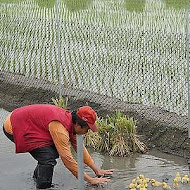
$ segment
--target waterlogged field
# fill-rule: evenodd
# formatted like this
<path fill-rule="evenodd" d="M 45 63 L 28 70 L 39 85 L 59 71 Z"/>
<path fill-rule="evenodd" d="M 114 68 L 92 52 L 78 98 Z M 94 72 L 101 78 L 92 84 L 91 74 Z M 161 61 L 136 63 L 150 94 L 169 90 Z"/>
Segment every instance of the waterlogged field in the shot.
<path fill-rule="evenodd" d="M 0 70 L 22 74 L 27 76 L 45 79 L 57 84 L 60 80 L 66 86 L 81 90 L 86 90 L 108 96 L 117 97 L 124 101 L 131 103 L 141 103 L 145 105 L 155 105 L 179 114 L 187 115 L 187 72 L 186 49 L 186 6 L 190 4 L 189 0 L 183 1 L 157 0 L 137 1 L 125 0 L 82 0 L 78 1 L 68 0 L 58 0 L 58 21 L 56 18 L 54 1 L 33 0 L 13 1 L 0 0 Z M 58 62 L 59 54 L 61 58 L 61 70 Z M 61 36 L 56 41 L 57 35 Z M 60 49 L 57 48 L 60 42 Z"/>
<path fill-rule="evenodd" d="M 86 183 L 85 184 L 85 190 L 98 190 L 102 189 L 107 190 L 127 190 L 129 185 L 133 179 L 142 174 L 146 177 L 156 180 L 160 182 L 165 182 L 174 190 L 173 184 L 173 180 L 178 172 L 182 177 L 189 174 L 189 170 L 185 159 L 172 155 L 167 154 L 156 151 L 151 151 L 145 154 L 138 154 L 132 155 L 128 157 L 114 157 L 95 152 L 93 150 L 89 150 L 89 151 L 97 166 L 105 169 L 114 168 L 115 170 L 113 175 L 109 183 L 101 186 L 92 186 Z M 15 154 L 14 144 L 3 134 L 2 126 L 5 118 L 10 113 L 0 107 L 0 148 L 1 152 L 0 161 L 0 190 L 13 190 L 17 189 L 24 190 L 36 190 L 35 183 L 32 178 L 33 171 L 37 163 L 30 155 L 29 153 L 19 154 Z M 59 161 L 55 167 L 53 179 L 55 186 L 52 190 L 78 190 L 78 185 L 77 180 L 64 166 L 60 158 L 56 160 Z M 186 190 L 190 189 L 190 184 L 185 184 L 179 183 L 179 187 L 178 190 Z M 89 167 L 85 167 L 85 171 L 91 176 L 95 175 Z M 147 190 L 161 190 L 161 187 L 153 187 L 149 184 Z"/>

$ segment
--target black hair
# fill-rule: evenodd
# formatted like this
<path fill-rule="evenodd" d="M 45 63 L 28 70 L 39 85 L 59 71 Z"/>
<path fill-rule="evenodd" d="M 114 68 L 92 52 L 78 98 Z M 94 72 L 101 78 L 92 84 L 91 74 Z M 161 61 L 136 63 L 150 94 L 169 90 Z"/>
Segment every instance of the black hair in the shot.
<path fill-rule="evenodd" d="M 80 118 L 77 116 L 77 111 L 73 111 L 71 112 L 72 116 L 72 120 L 73 124 L 74 124 L 78 123 L 81 127 L 82 128 L 86 127 L 87 126 L 88 128 L 88 124 Z"/>

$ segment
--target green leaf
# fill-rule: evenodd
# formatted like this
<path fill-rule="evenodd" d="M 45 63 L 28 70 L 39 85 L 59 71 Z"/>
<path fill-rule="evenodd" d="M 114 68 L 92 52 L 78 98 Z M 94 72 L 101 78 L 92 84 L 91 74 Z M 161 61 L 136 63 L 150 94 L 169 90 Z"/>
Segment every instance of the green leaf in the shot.
<path fill-rule="evenodd" d="M 67 105 L 68 101 L 67 96 L 65 99 L 62 97 L 58 98 L 60 99 L 56 98 L 52 98 L 52 100 L 55 105 L 64 109 L 67 109 Z"/>

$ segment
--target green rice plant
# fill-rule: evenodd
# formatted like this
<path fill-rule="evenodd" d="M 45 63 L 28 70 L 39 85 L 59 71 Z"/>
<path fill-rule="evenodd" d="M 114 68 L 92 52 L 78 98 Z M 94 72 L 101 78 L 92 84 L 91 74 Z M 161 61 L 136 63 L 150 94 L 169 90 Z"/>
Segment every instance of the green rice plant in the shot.
<path fill-rule="evenodd" d="M 47 8 L 53 8 L 55 4 L 55 0 L 35 0 L 37 3 L 39 7 L 44 8 L 44 7 Z"/>
<path fill-rule="evenodd" d="M 146 1 L 144 0 L 126 0 L 124 1 L 125 3 L 125 8 L 129 11 L 131 11 L 142 12 L 144 9 Z"/>
<path fill-rule="evenodd" d="M 27 70 L 26 62 L 26 58 L 24 58 L 23 65 L 22 73 L 26 74 L 26 68 Z"/>
<path fill-rule="evenodd" d="M 113 123 L 109 123 L 107 118 L 105 119 L 102 118 L 97 120 L 97 124 L 99 128 L 98 133 L 101 138 L 100 139 L 100 140 L 97 145 L 97 149 L 103 152 L 109 152 L 110 148 L 111 140 L 111 134 L 113 134 L 114 128 L 115 127 L 111 124 Z"/>
<path fill-rule="evenodd" d="M 84 9 L 90 4 L 91 0 L 62 0 L 66 5 L 69 10 L 73 12 L 76 11 L 83 9 Z"/>
<path fill-rule="evenodd" d="M 52 100 L 55 105 L 64 109 L 67 109 L 68 101 L 68 97 L 64 98 L 62 96 L 58 98 L 53 98 L 52 96 Z"/>
<path fill-rule="evenodd" d="M 167 7 L 171 7 L 179 9 L 188 7 L 189 5 L 190 7 L 190 0 L 164 0 L 165 3 Z"/>
<path fill-rule="evenodd" d="M 16 72 L 16 63 L 14 58 L 13 62 L 13 66 L 12 64 L 13 70 L 13 72 Z"/>
<path fill-rule="evenodd" d="M 34 62 L 34 69 L 33 67 L 34 71 L 34 75 L 36 78 L 37 74 L 37 64 L 36 60 L 32 61 Z"/>
<path fill-rule="evenodd" d="M 113 156 L 119 156 L 121 157 L 128 156 L 136 152 L 140 152 L 144 153 L 148 150 L 147 149 L 146 145 L 138 139 L 138 137 L 136 133 L 136 127 L 133 118 L 129 118 L 124 114 L 117 110 L 115 115 L 107 116 L 105 119 L 101 118 L 97 118 L 98 132 L 94 133 L 90 131 L 85 135 L 84 141 L 85 145 L 93 148 L 102 152 L 106 152 Z"/>
<path fill-rule="evenodd" d="M 15 3 L 22 2 L 24 0 L 0 0 L 0 3 Z"/>

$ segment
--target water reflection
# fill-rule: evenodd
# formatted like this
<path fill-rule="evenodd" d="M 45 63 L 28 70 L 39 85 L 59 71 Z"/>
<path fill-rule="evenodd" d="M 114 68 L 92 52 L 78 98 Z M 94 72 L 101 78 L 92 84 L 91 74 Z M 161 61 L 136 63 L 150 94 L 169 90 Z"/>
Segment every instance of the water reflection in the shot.
<path fill-rule="evenodd" d="M 189 172 L 186 160 L 180 157 L 164 153 L 154 150 L 152 151 L 151 151 L 146 154 L 137 154 L 130 156 L 132 157 L 126 158 L 110 157 L 105 155 L 101 155 L 101 162 L 98 163 L 104 168 L 109 168 L 111 167 L 116 169 L 114 174 L 114 178 L 112 180 L 110 184 L 110 189 L 116 189 L 120 190 L 121 189 L 125 186 L 125 187 L 130 183 L 132 179 L 136 178 L 138 175 L 142 174 L 146 176 L 147 177 L 153 178 L 161 182 L 165 181 L 166 182 L 171 185 L 173 184 L 173 180 L 177 172 L 178 172 L 182 175 L 189 174 Z M 100 158 L 100 154 L 95 152 L 91 154 L 93 155 L 93 156 L 96 161 Z M 182 190 L 184 190 L 188 187 L 184 186 L 179 187 Z"/>
<path fill-rule="evenodd" d="M 182 175 L 188 174 L 189 172 L 186 160 L 180 157 L 175 156 L 159 152 L 160 151 L 151 151 L 146 154 L 136 154 L 126 158 L 112 157 L 96 152 L 91 149 L 88 149 L 95 162 L 98 166 L 105 169 L 114 168 L 115 170 L 110 182 L 107 184 L 99 186 L 92 186 L 86 183 L 85 190 L 97 190 L 101 189 L 108 190 L 124 190 L 128 186 L 132 179 L 137 177 L 140 173 L 148 177 L 153 178 L 159 181 L 165 181 L 171 185 L 176 172 L 178 172 Z M 19 189 L 35 190 L 35 184 L 32 178 L 33 169 L 35 168 L 36 162 L 29 154 L 14 154 L 14 144 L 8 140 L 5 136 L 2 131 L 2 125 L 4 120 L 6 116 L 9 112 L 5 111 L 4 109 L 0 109 L 0 169 L 0 190 L 12 190 Z M 55 188 L 51 190 L 72 190 L 77 189 L 77 181 L 75 177 L 65 168 L 60 159 L 58 159 L 58 163 L 55 168 L 55 171 L 53 181 L 55 184 Z M 94 176 L 94 173 L 87 166 L 85 170 L 89 175 Z M 181 185 L 179 190 L 187 190 L 189 186 Z"/>

